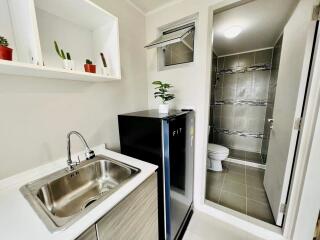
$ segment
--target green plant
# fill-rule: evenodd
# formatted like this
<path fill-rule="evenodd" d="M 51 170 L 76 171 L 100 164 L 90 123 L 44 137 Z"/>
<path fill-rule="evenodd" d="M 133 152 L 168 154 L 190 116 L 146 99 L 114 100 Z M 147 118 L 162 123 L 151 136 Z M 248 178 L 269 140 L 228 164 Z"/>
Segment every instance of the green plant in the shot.
<path fill-rule="evenodd" d="M 107 67 L 107 64 L 103 53 L 101 52 L 100 54 L 102 61 L 104 67 Z"/>
<path fill-rule="evenodd" d="M 174 94 L 170 93 L 169 94 L 169 89 L 173 87 L 171 84 L 160 82 L 162 81 L 155 81 L 151 83 L 154 85 L 155 85 L 156 92 L 154 93 L 154 97 L 157 98 L 159 98 L 158 97 L 162 99 L 162 103 L 165 104 L 169 101 L 175 98 Z"/>
<path fill-rule="evenodd" d="M 71 60 L 71 56 L 69 52 L 66 53 L 66 55 L 62 49 L 60 51 L 60 49 L 57 42 L 55 40 L 54 42 L 54 46 L 56 51 L 60 58 L 62 58 L 64 60 Z"/>
<path fill-rule="evenodd" d="M 8 47 L 9 46 L 8 42 L 6 38 L 2 36 L 0 36 L 0 46 Z"/>
<path fill-rule="evenodd" d="M 88 59 L 86 59 L 86 64 L 88 64 L 92 65 L 92 61 Z"/>

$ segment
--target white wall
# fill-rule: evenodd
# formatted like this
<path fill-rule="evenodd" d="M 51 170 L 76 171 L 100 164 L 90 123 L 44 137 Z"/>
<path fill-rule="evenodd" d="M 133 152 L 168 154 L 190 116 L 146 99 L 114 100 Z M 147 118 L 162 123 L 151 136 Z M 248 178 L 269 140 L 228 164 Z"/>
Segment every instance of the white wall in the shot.
<path fill-rule="evenodd" d="M 55 80 L 28 78 L 0 75 L 0 107 L 1 111 L 0 128 L 0 154 L 1 158 L 0 179 L 10 176 L 14 174 L 40 165 L 49 162 L 66 155 L 66 133 L 71 130 L 77 130 L 84 135 L 90 146 L 107 143 L 109 147 L 119 149 L 119 141 L 117 119 L 117 114 L 131 111 L 140 110 L 147 108 L 146 58 L 143 47 L 145 42 L 145 17 L 125 1 L 103 0 L 94 0 L 97 4 L 119 17 L 122 80 L 118 82 L 103 83 L 99 84 L 83 82 L 73 82 L 61 80 Z M 79 140 L 75 139 L 73 151 L 80 150 Z"/>
<path fill-rule="evenodd" d="M 168 70 L 158 71 L 157 66 L 157 56 L 155 48 L 147 51 L 147 73 L 149 89 L 148 98 L 149 104 L 149 108 L 157 108 L 157 102 L 153 97 L 153 87 L 151 83 L 156 80 L 171 82 L 175 87 L 174 91 L 176 98 L 171 105 L 177 108 L 192 108 L 196 110 L 195 153 L 195 207 L 199 206 L 203 200 L 204 179 L 205 177 L 202 170 L 205 166 L 205 161 L 207 142 L 207 129 L 203 127 L 208 125 L 208 112 L 210 81 L 210 76 L 209 71 L 211 66 L 210 61 L 211 55 L 209 51 L 211 48 L 210 42 L 211 38 L 208 33 L 211 26 L 210 22 L 212 17 L 212 12 L 209 13 L 209 7 L 223 1 L 221 0 L 185 0 L 179 1 L 174 5 L 156 12 L 146 16 L 146 43 L 150 42 L 158 36 L 160 27 L 194 14 L 198 14 L 198 22 L 196 23 L 195 44 L 195 57 L 194 63 L 187 64 L 182 67 L 175 68 Z"/>

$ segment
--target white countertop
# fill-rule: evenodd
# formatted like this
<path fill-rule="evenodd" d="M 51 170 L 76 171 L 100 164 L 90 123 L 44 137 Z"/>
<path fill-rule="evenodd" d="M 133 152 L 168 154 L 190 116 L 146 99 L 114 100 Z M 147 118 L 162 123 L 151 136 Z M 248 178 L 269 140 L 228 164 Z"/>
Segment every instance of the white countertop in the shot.
<path fill-rule="evenodd" d="M 66 167 L 66 157 L 56 161 L 22 173 L 0 181 L 0 239 L 11 240 L 69 240 L 76 238 L 90 226 L 109 211 L 119 202 L 156 171 L 157 166 L 111 151 L 104 148 L 104 144 L 93 149 L 97 155 L 100 154 L 141 169 L 141 172 L 126 183 L 113 194 L 100 204 L 68 228 L 64 230 L 52 233 L 49 231 L 19 190 L 19 188 L 27 183 Z"/>

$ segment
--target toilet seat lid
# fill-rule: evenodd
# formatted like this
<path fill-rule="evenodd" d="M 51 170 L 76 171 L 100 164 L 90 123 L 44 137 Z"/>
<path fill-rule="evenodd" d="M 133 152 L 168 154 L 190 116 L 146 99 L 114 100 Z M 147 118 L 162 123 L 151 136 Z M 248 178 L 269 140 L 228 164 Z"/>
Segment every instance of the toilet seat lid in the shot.
<path fill-rule="evenodd" d="M 208 151 L 214 153 L 224 153 L 228 154 L 229 153 L 229 149 L 223 146 L 215 144 L 210 144 L 209 142 L 208 147 Z"/>

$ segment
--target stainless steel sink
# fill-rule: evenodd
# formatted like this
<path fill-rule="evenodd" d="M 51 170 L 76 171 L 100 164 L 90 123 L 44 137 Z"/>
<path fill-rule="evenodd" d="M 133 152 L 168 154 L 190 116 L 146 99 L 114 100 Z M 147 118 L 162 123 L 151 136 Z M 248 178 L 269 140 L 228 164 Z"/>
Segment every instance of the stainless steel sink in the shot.
<path fill-rule="evenodd" d="M 54 231 L 64 229 L 96 206 L 108 197 L 118 189 L 127 181 L 140 172 L 137 168 L 124 164 L 112 159 L 102 156 L 96 156 L 94 159 L 82 162 L 74 171 L 68 171 L 64 169 L 28 184 L 24 186 L 20 189 L 23 194 L 35 210 L 40 217 L 45 223 L 50 231 Z"/>

